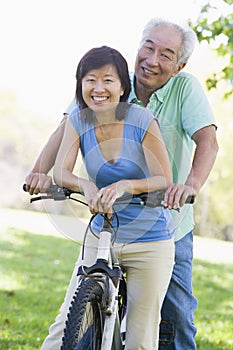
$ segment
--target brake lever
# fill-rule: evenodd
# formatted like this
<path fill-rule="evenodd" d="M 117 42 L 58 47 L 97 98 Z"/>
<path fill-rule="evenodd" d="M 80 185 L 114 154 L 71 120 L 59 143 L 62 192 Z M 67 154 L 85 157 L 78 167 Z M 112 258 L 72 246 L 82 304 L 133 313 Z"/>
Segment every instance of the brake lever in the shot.
<path fill-rule="evenodd" d="M 52 199 L 55 201 L 60 201 L 64 200 L 70 196 L 68 196 L 64 193 L 66 192 L 58 192 L 54 193 L 46 195 L 39 196 L 31 198 L 30 203 L 34 202 L 39 200 Z"/>

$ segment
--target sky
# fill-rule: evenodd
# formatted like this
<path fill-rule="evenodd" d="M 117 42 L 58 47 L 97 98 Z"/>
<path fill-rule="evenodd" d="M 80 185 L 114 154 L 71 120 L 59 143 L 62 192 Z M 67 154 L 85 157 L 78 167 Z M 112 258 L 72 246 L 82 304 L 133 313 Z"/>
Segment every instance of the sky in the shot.
<path fill-rule="evenodd" d="M 1 45 L 0 62 L 0 90 L 7 90 L 15 95 L 21 109 L 32 112 L 42 118 L 54 118 L 54 120 L 60 120 L 62 114 L 73 97 L 75 89 L 75 72 L 79 60 L 86 51 L 95 46 L 108 45 L 118 49 L 127 59 L 130 69 L 133 69 L 135 57 L 143 27 L 153 17 L 163 17 L 181 22 L 197 18 L 199 12 L 204 0 L 145 0 L 138 2 L 134 0 L 106 0 L 100 1 L 84 0 L 0 0 L 0 41 Z"/>

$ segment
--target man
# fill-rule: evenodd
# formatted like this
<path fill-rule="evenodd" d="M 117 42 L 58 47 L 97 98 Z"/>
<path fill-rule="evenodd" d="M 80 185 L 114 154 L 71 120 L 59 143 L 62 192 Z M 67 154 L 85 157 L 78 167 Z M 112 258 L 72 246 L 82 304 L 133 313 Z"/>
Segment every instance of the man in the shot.
<path fill-rule="evenodd" d="M 180 213 L 173 211 L 176 227 L 175 244 L 176 248 L 175 265 L 170 285 L 165 298 L 162 310 L 161 337 L 161 349 L 196 350 L 195 340 L 196 328 L 193 323 L 194 313 L 198 303 L 192 294 L 192 269 L 193 235 L 192 231 L 194 226 L 192 206 L 183 206 L 186 198 L 190 195 L 196 196 L 205 182 L 214 164 L 218 149 L 216 138 L 216 129 L 211 109 L 200 85 L 196 79 L 191 75 L 182 71 L 188 61 L 196 42 L 196 37 L 194 33 L 189 27 L 183 28 L 175 24 L 159 19 L 152 19 L 144 29 L 135 64 L 135 71 L 132 75 L 132 91 L 128 102 L 140 104 L 150 109 L 159 122 L 164 140 L 169 154 L 173 172 L 173 184 L 167 189 L 165 197 L 165 206 L 172 210 L 181 207 Z M 62 138 L 64 127 L 64 119 L 42 151 L 26 181 L 30 194 L 45 190 L 51 182 L 51 178 L 47 174 L 53 165 L 58 148 Z M 58 349 L 64 326 L 64 321 L 76 283 L 76 271 L 74 271 L 63 306 L 55 322 L 50 328 L 50 332 L 41 349 Z M 195 151 L 193 157 L 193 144 L 195 144 Z M 164 328 L 168 335 L 163 334 Z"/>

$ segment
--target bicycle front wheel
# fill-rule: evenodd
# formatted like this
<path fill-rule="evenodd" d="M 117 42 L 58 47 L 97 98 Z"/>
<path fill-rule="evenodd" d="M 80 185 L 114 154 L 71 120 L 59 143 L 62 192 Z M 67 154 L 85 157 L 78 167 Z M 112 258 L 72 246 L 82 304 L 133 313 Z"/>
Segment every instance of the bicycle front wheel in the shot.
<path fill-rule="evenodd" d="M 101 303 L 103 292 L 103 290 L 97 281 L 87 279 L 82 281 L 76 291 L 71 304 L 70 310 L 67 316 L 66 327 L 64 331 L 64 336 L 62 342 L 61 350 L 100 350 L 102 338 L 103 324 L 101 309 Z"/>

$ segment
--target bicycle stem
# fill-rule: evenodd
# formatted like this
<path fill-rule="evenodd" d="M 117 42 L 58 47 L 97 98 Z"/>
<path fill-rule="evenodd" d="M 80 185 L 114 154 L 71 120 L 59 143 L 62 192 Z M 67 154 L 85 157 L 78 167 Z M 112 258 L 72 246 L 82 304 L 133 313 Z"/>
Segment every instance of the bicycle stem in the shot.
<path fill-rule="evenodd" d="M 111 232 L 103 230 L 100 233 L 99 242 L 98 246 L 97 259 L 103 259 L 107 261 L 108 261 L 109 255 L 109 249 L 111 241 Z"/>

